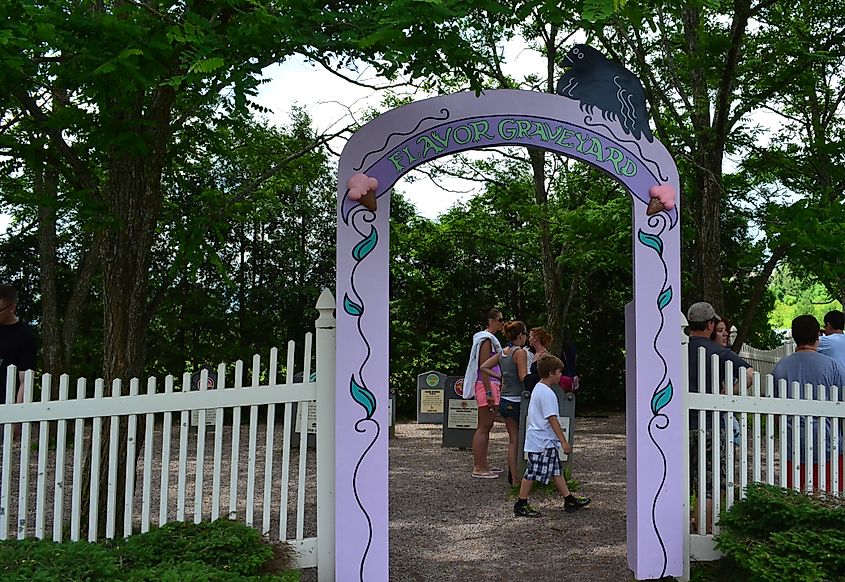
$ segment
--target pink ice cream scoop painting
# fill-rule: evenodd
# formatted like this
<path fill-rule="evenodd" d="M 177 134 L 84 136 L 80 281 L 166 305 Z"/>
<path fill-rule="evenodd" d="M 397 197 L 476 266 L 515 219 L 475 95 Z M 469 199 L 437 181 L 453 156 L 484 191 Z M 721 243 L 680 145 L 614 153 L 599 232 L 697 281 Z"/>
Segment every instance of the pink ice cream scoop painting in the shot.
<path fill-rule="evenodd" d="M 374 212 L 377 207 L 375 193 L 379 187 L 379 183 L 377 179 L 362 173 L 356 173 L 350 177 L 347 183 L 348 189 L 348 198 L 354 201 L 358 201 L 369 210 Z"/>
<path fill-rule="evenodd" d="M 668 184 L 659 184 L 649 188 L 649 192 L 650 200 L 648 204 L 646 214 L 651 216 L 665 210 L 670 210 L 675 207 L 676 193 L 672 185 Z"/>

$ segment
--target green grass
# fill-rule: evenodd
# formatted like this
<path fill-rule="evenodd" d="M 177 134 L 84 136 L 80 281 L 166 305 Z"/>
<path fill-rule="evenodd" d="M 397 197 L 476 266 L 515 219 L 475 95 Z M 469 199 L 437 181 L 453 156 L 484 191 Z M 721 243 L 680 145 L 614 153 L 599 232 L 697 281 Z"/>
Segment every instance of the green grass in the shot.
<path fill-rule="evenodd" d="M 117 540 L 105 540 L 93 543 L 79 541 L 58 543 L 46 540 L 7 540 L 0 542 L 0 579 L 5 582 L 44 581 L 60 580 L 64 581 L 187 582 L 299 582 L 299 571 L 289 569 L 291 552 L 288 546 L 267 543 L 256 530 L 234 521 L 218 520 L 199 524 L 174 522 L 148 532 Z"/>

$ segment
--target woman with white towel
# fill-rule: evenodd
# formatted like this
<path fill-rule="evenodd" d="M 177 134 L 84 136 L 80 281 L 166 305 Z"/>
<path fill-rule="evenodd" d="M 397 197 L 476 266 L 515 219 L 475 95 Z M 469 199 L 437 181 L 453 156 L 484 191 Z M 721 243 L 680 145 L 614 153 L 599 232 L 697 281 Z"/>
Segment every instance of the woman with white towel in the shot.
<path fill-rule="evenodd" d="M 490 468 L 488 460 L 489 435 L 498 412 L 501 390 L 499 381 L 480 369 L 480 365 L 495 354 L 501 353 L 502 347 L 495 335 L 502 330 L 504 322 L 501 310 L 495 308 L 486 312 L 486 329 L 474 334 L 470 356 L 463 383 L 463 399 L 475 398 L 478 406 L 478 422 L 472 445 L 474 466 L 472 477 L 482 479 L 496 479 L 503 470 L 498 468 Z M 501 374 L 500 370 L 496 369 L 497 375 Z"/>

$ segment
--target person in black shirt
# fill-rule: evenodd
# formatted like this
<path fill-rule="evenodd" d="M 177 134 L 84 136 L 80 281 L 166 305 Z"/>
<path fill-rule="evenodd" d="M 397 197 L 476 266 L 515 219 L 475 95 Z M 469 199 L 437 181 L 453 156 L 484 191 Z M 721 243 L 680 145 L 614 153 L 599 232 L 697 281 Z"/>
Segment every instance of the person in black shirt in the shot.
<path fill-rule="evenodd" d="M 18 299 L 16 289 L 10 285 L 0 285 L 0 403 L 7 403 L 7 379 L 9 365 L 17 366 L 17 377 L 13 379 L 15 383 L 11 388 L 12 397 L 11 402 L 22 400 L 22 389 L 25 370 L 36 368 L 36 358 L 37 350 L 35 337 L 31 328 L 17 317 L 17 303 Z"/>

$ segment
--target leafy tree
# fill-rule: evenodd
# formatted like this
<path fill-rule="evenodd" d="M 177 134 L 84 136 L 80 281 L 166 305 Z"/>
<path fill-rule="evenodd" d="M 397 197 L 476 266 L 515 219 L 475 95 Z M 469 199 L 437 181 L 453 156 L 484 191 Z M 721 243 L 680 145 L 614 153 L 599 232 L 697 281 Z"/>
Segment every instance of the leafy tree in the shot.
<path fill-rule="evenodd" d="M 760 205 L 759 193 L 746 175 L 735 178 L 724 172 L 726 158 L 746 159 L 765 130 L 755 124 L 750 114 L 771 108 L 781 98 L 793 99 L 810 89 L 808 72 L 819 59 L 814 53 L 841 50 L 840 6 L 812 14 L 810 4 L 787 5 L 770 0 L 748 1 L 730 4 L 695 2 L 678 5 L 659 1 L 626 5 L 621 12 L 592 30 L 610 53 L 629 65 L 642 78 L 658 134 L 679 163 L 684 188 L 685 210 L 694 228 L 685 230 L 685 239 L 692 241 L 689 265 L 698 296 L 709 300 L 723 313 L 736 309 L 735 300 L 725 301 L 725 290 L 751 276 L 754 284 L 745 287 L 744 309 L 740 313 L 736 349 L 755 331 L 755 311 L 766 308 L 766 285 L 773 270 L 788 250 L 774 238 L 755 245 L 746 228 L 743 245 L 735 245 L 730 238 L 738 231 L 723 221 L 744 215 L 762 225 L 766 215 L 747 210 Z M 832 86 L 832 77 L 825 77 L 819 83 Z"/>

